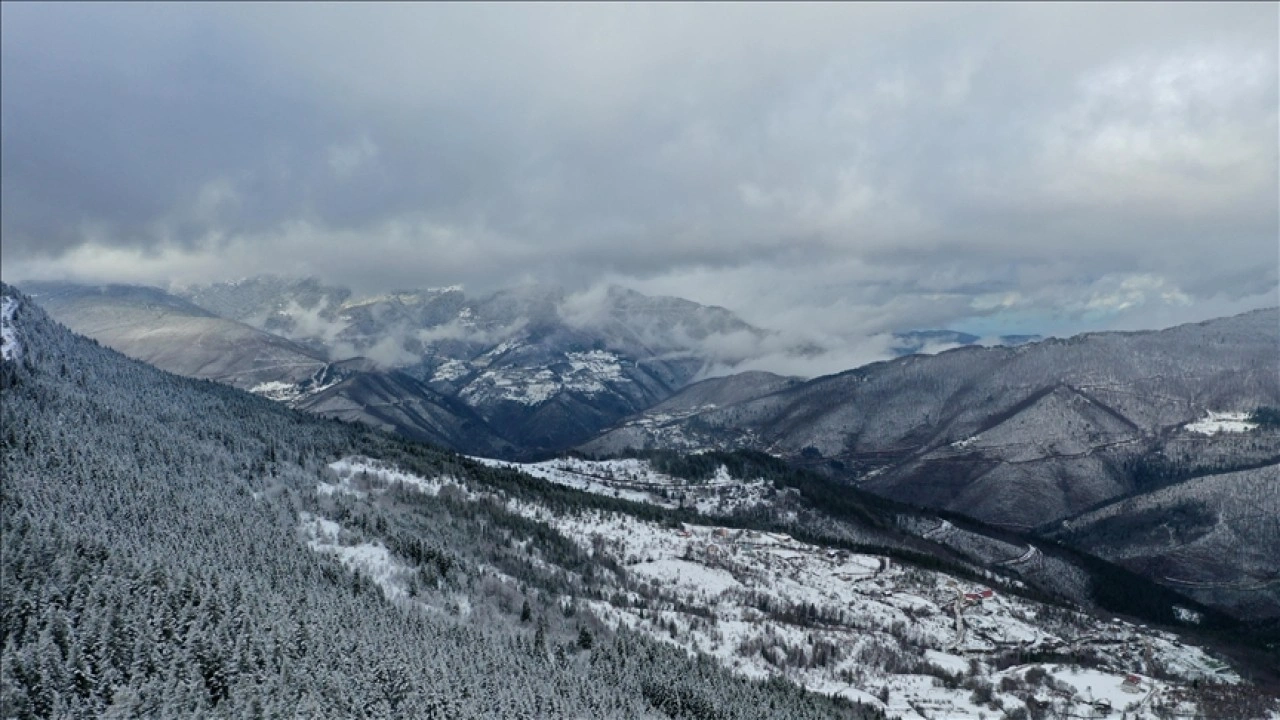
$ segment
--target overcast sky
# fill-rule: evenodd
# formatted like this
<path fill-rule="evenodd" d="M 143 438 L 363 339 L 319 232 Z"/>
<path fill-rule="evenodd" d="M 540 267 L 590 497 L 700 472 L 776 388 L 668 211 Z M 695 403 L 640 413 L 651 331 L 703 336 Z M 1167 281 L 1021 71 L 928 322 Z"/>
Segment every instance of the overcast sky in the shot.
<path fill-rule="evenodd" d="M 238 278 L 263 272 L 317 277 L 365 291 L 462 283 L 471 294 L 534 279 L 578 289 L 603 281 L 728 306 L 758 325 L 852 336 L 906 328 L 945 327 L 988 333 L 1155 327 L 1278 304 L 1278 4 L 861 4 L 459 5 L 425 4 L 126 5 L 2 4 L 2 272 L 8 281 L 62 277 L 165 285 Z"/>

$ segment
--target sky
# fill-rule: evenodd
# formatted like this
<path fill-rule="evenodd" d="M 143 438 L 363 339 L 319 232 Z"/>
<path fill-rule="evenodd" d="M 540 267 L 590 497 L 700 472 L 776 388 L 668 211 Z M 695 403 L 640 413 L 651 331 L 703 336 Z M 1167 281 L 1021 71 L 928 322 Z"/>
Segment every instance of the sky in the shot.
<path fill-rule="evenodd" d="M 1163 327 L 1280 304 L 1280 154 L 1278 138 L 1280 15 L 1277 4 L 534 4 L 98 4 L 4 3 L 0 8 L 0 271 L 8 282 L 49 279 L 177 285 L 235 279 L 265 272 L 318 278 L 362 292 L 460 284 L 471 294 L 534 281 L 580 291 L 607 283 L 729 307 L 758 326 L 822 337 L 859 338 L 895 330 L 947 327 L 985 335 Z"/>

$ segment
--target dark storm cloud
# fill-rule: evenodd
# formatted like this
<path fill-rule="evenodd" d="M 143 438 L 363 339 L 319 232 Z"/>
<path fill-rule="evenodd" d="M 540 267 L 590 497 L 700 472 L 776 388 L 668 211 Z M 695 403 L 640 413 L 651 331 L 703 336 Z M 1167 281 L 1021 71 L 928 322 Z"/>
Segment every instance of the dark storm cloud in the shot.
<path fill-rule="evenodd" d="M 756 322 L 842 338 L 906 327 L 969 324 L 1046 332 L 1187 319 L 1277 302 L 1277 8 L 1273 5 L 446 5 L 22 5 L 3 5 L 3 249 L 8 277 L 64 275 L 161 283 L 218 279 L 262 272 L 305 273 L 368 290 L 459 282 L 478 290 L 530 279 L 584 286 L 607 280 L 733 307 Z"/>

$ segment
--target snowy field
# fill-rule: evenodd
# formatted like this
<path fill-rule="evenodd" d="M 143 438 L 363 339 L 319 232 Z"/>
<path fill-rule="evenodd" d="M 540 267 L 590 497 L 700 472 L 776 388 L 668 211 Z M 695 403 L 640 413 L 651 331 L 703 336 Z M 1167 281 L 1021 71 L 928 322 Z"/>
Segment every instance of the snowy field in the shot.
<path fill-rule="evenodd" d="M 421 478 L 376 460 L 354 457 L 331 464 L 337 481 L 319 484 L 317 492 L 367 496 L 397 484 L 433 495 L 452 485 L 463 498 L 500 500 L 512 512 L 550 525 L 587 552 L 606 556 L 624 569 L 610 600 L 584 603 L 606 624 L 637 629 L 688 651 L 708 654 L 741 675 L 759 678 L 782 675 L 811 690 L 883 707 L 892 718 L 992 719 L 1032 703 L 1066 716 L 1094 717 L 1106 707 L 1133 720 L 1153 720 L 1168 709 L 1195 710 L 1181 697 L 1180 683 L 1154 679 L 1144 672 L 1152 660 L 1177 679 L 1237 683 L 1240 679 L 1200 648 L 1183 645 L 1176 636 L 1116 620 L 1109 623 L 1010 595 L 1007 587 L 959 580 L 945 574 L 901 566 L 887 557 L 848 552 L 800 542 L 786 535 L 721 527 L 712 523 L 672 527 L 598 510 L 571 517 L 558 515 L 543 507 L 467 486 L 453 478 Z M 405 601 L 409 568 L 377 543 L 365 542 L 330 521 L 302 514 L 300 530 L 309 546 L 370 577 L 390 598 Z M 679 482 L 653 474 L 643 461 L 627 460 L 593 463 L 573 460 L 518 466 L 555 482 L 594 491 L 614 491 L 601 475 L 655 486 Z M 1096 659 L 1086 668 L 1055 663 L 1014 664 L 1003 658 L 1032 653 L 1089 653 Z"/>
<path fill-rule="evenodd" d="M 293 383 L 278 381 L 269 381 L 261 383 L 249 388 L 249 392 L 262 396 L 274 401 L 286 404 L 294 404 L 306 398 L 320 393 L 338 384 L 341 380 L 335 379 L 326 384 L 315 384 L 316 381 L 314 377 L 309 381 L 298 383 Z"/>
<path fill-rule="evenodd" d="M 1248 421 L 1249 413 L 1237 412 L 1217 412 L 1209 411 L 1206 417 L 1184 425 L 1185 429 L 1194 433 L 1206 435 L 1215 435 L 1221 433 L 1239 433 L 1251 431 L 1256 428 L 1256 424 Z"/>
<path fill-rule="evenodd" d="M 506 341 L 470 362 L 450 361 L 441 367 L 433 378 L 437 380 L 453 380 L 480 371 L 459 395 L 472 404 L 486 398 L 496 398 L 532 406 L 538 405 L 563 392 L 574 392 L 591 395 L 607 392 L 609 384 L 632 382 L 623 371 L 622 361 L 618 355 L 606 351 L 566 352 L 564 356 L 567 368 L 554 370 L 547 367 L 527 367 L 511 366 L 488 369 L 491 364 L 505 353 L 520 348 L 520 342 Z"/>
<path fill-rule="evenodd" d="M 624 459 L 593 461 L 571 458 L 565 458 L 535 463 L 517 463 L 476 457 L 470 458 L 487 466 L 514 469 L 557 484 L 587 492 L 657 505 L 668 508 L 689 507 L 704 515 L 726 515 L 761 503 L 772 490 L 771 484 L 759 478 L 741 479 L 732 477 L 724 466 L 720 466 L 713 478 L 695 483 L 658 472 L 651 467 L 649 461 L 638 459 Z"/>

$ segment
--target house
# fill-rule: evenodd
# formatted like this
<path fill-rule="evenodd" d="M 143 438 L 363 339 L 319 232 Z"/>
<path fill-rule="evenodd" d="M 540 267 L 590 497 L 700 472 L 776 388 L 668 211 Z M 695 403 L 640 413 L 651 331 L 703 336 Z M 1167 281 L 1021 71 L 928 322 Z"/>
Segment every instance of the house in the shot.
<path fill-rule="evenodd" d="M 1121 685 L 1121 689 L 1130 693 L 1138 693 L 1142 692 L 1142 679 L 1136 675 L 1130 674 L 1126 676 Z"/>

